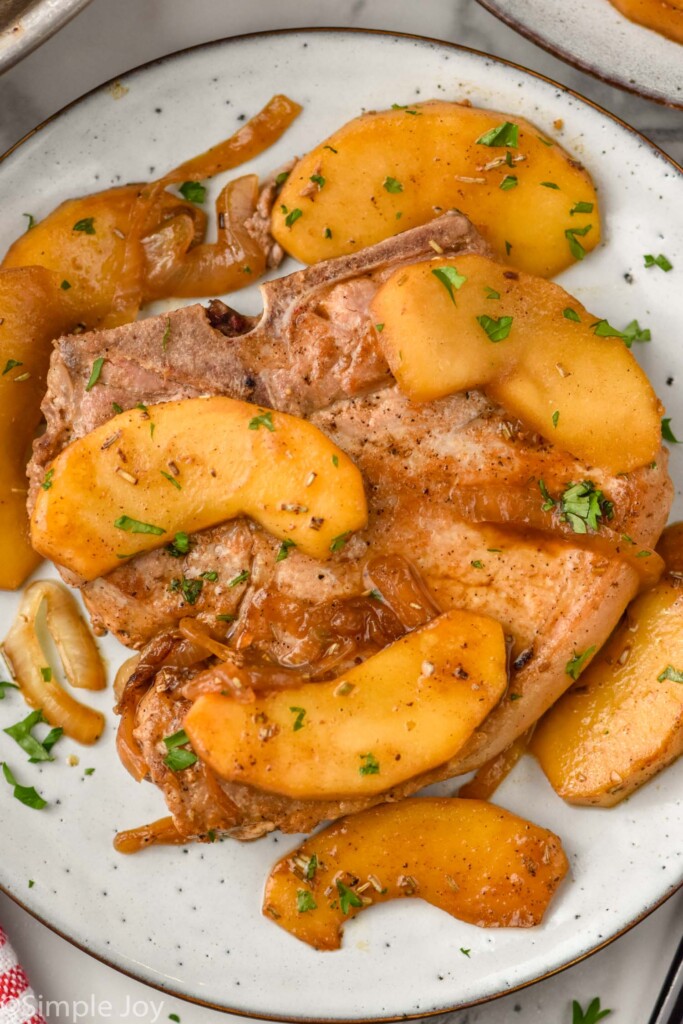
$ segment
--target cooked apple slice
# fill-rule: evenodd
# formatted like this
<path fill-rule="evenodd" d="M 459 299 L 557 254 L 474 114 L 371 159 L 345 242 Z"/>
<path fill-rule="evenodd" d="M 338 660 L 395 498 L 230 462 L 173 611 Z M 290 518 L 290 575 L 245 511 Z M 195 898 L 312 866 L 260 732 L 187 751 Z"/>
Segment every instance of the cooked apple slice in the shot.
<path fill-rule="evenodd" d="M 384 325 L 379 337 L 390 366 L 401 388 L 415 401 L 427 401 L 470 388 L 479 388 L 556 445 L 582 459 L 618 474 L 652 462 L 661 446 L 661 406 L 647 378 L 623 340 L 607 322 L 592 315 L 557 284 L 515 270 L 478 255 L 464 255 L 455 260 L 436 259 L 397 270 L 378 291 L 372 303 L 373 318 Z"/>
<path fill-rule="evenodd" d="M 433 101 L 377 112 L 369 112 L 351 121 L 305 156 L 293 168 L 273 209 L 272 232 L 284 249 L 303 262 L 310 263 L 353 252 L 432 219 L 436 211 L 456 208 L 467 215 L 501 258 L 526 271 L 551 277 L 594 248 L 601 239 L 597 194 L 588 173 L 546 134 L 522 118 L 449 102 Z"/>
<path fill-rule="evenodd" d="M 383 792 L 452 758 L 503 695 L 507 684 L 505 641 L 501 625 L 488 617 L 457 610 L 443 615 L 397 641 L 337 679 L 276 692 L 247 705 L 222 694 L 205 694 L 196 700 L 183 723 L 196 753 L 222 777 L 295 798 L 330 798 L 371 795 Z"/>
<path fill-rule="evenodd" d="M 402 898 L 419 898 L 468 923 L 484 927 L 530 927 L 539 923 L 569 866 L 558 836 L 486 801 L 451 798 L 415 798 L 370 809 L 339 821 L 305 841 L 276 864 L 267 880 L 262 913 L 299 939 L 319 950 L 339 949 L 345 922 L 370 905 Z"/>
<path fill-rule="evenodd" d="M 41 418 L 40 409 L 53 340 L 76 321 L 63 304 L 59 278 L 41 267 L 31 266 L 0 271 L 0 443 L 2 472 L 0 479 L 0 589 L 12 589 L 19 586 L 40 561 L 29 540 L 29 521 L 26 509 L 27 484 L 26 465 L 32 441 Z"/>
<path fill-rule="evenodd" d="M 126 411 L 66 447 L 49 466 L 32 515 L 31 538 L 37 551 L 89 580 L 102 576 L 133 555 L 170 543 L 176 533 L 191 533 L 243 514 L 251 517 L 276 536 L 289 541 L 314 558 L 325 559 L 343 547 L 350 534 L 366 525 L 367 507 L 361 474 L 353 462 L 318 429 L 303 419 L 224 397 L 185 399 Z M 97 360 L 91 379 L 97 383 L 107 366 Z"/>
<path fill-rule="evenodd" d="M 556 792 L 570 803 L 614 806 L 683 753 L 683 588 L 679 577 L 666 574 L 654 587 L 635 599 L 628 609 L 625 620 L 575 684 L 547 714 L 535 731 L 531 747 Z M 677 567 L 683 562 L 681 523 L 668 529 L 678 544 Z M 666 539 L 660 550 L 666 559 L 670 541 Z M 669 570 L 675 569 L 671 558 L 666 560 Z"/>

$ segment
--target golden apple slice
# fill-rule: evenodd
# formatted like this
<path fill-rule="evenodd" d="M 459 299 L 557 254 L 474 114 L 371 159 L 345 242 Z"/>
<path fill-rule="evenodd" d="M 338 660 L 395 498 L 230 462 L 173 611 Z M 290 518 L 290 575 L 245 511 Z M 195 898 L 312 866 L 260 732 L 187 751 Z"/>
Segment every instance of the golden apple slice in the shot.
<path fill-rule="evenodd" d="M 443 615 L 397 641 L 337 679 L 273 693 L 247 705 L 222 694 L 205 694 L 196 700 L 183 723 L 196 753 L 222 777 L 295 798 L 328 798 L 373 795 L 389 789 L 452 758 L 501 698 L 507 685 L 505 641 L 501 625 L 488 617 L 457 610 Z"/>
<path fill-rule="evenodd" d="M 366 525 L 367 507 L 361 474 L 352 461 L 317 428 L 302 419 L 223 396 L 182 400 L 126 411 L 66 447 L 49 466 L 32 515 L 31 538 L 37 551 L 89 580 L 102 576 L 133 555 L 170 543 L 177 532 L 191 533 L 240 515 L 248 515 L 276 536 L 294 543 L 306 554 L 322 560 L 343 547 L 350 534 Z M 106 373 L 101 364 L 92 374 Z"/>
<path fill-rule="evenodd" d="M 648 380 L 621 337 L 608 335 L 613 328 L 593 315 L 555 283 L 514 270 L 473 253 L 454 260 L 437 259 L 396 270 L 377 293 L 372 303 L 373 318 L 384 326 L 379 336 L 390 367 L 400 386 L 414 401 L 427 401 L 469 388 L 479 388 L 559 447 L 590 463 L 624 473 L 653 461 L 661 445 L 660 418 L 663 410 Z"/>
<path fill-rule="evenodd" d="M 575 684 L 546 715 L 537 728 L 530 746 L 554 789 L 569 803 L 611 806 L 624 799 L 683 752 L 683 589 L 680 578 L 665 574 L 659 583 L 632 602 L 627 611 L 626 619 Z M 669 529 L 679 544 L 677 566 L 683 561 L 680 523 Z M 661 550 L 666 558 L 668 543 L 666 538 Z M 669 569 L 673 568 L 671 559 L 666 561 Z"/>
<path fill-rule="evenodd" d="M 292 170 L 273 209 L 272 230 L 278 242 L 299 260 L 310 263 L 353 252 L 432 219 L 436 211 L 456 208 L 467 215 L 498 254 L 524 270 L 551 277 L 595 247 L 601 239 L 597 194 L 588 173 L 558 145 L 527 120 L 506 114 L 442 101 L 432 101 L 379 112 L 369 112 L 351 121 L 301 159 Z"/>
<path fill-rule="evenodd" d="M 319 950 L 339 949 L 345 922 L 368 906 L 400 898 L 419 898 L 466 922 L 483 927 L 530 927 L 539 923 L 569 866 L 558 836 L 488 802 L 450 798 L 415 798 L 370 809 L 339 821 L 305 841 L 276 864 L 267 880 L 262 913 L 299 939 Z"/>

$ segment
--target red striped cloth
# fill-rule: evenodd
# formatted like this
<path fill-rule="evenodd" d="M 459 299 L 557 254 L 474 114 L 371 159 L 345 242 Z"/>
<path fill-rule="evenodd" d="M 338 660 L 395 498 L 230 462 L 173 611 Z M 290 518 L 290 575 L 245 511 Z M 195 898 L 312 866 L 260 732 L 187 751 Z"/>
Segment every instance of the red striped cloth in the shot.
<path fill-rule="evenodd" d="M 0 926 L 0 1024 L 46 1024 L 42 1015 L 36 1011 L 37 1001 L 24 970 L 19 963 L 4 931 Z"/>

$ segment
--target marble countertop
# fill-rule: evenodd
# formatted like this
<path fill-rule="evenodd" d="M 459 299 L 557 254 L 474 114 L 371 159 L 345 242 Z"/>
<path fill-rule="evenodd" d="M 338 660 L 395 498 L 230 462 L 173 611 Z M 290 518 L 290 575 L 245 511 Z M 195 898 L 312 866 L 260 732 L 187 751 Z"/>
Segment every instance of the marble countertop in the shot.
<path fill-rule="evenodd" d="M 455 41 L 504 57 L 564 83 L 631 123 L 677 160 L 683 163 L 683 113 L 649 103 L 597 81 L 560 62 L 498 22 L 471 0 L 262 0 L 257 5 L 224 0 L 95 0 L 84 12 L 46 44 L 0 78 L 0 153 L 41 121 L 95 85 L 145 61 L 200 42 L 240 33 L 283 27 L 328 26 L 357 26 L 409 32 Z M 527 989 L 483 1006 L 437 1019 L 452 1024 L 571 1024 L 571 1001 L 576 998 L 583 1006 L 599 995 L 603 1006 L 612 1008 L 614 1024 L 646 1024 L 679 936 L 683 896 L 678 894 L 632 931 L 584 962 Z M 5 897 L 0 895 L 0 920 L 29 973 L 49 1024 L 68 1021 L 138 1020 L 153 1024 L 175 1014 L 185 1024 L 214 1024 L 230 1018 L 171 998 L 127 978 L 82 953 L 32 919 Z M 45 1010 L 46 1000 L 58 1001 Z"/>

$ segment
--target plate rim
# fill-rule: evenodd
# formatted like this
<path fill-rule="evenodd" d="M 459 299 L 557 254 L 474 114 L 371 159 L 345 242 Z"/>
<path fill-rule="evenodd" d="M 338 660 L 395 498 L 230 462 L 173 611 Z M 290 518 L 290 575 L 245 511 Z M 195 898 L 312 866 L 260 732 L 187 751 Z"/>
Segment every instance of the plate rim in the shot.
<path fill-rule="evenodd" d="M 196 51 L 201 51 L 249 40 L 300 35 L 345 34 L 372 36 L 413 41 L 468 54 L 513 70 L 540 81 L 579 101 L 628 132 L 667 163 L 683 180 L 683 166 L 653 141 L 620 117 L 581 93 L 540 72 L 535 71 L 515 62 L 457 42 L 414 33 L 350 26 L 295 27 L 263 30 L 223 37 L 184 47 L 137 65 L 110 78 L 75 98 L 32 128 L 0 155 L 0 166 L 26 142 L 50 124 L 77 106 L 85 103 L 97 94 L 106 92 L 114 83 L 128 80 L 149 69 Z M 156 982 L 114 962 L 68 935 L 29 907 L 0 881 L 0 891 L 30 916 L 73 947 L 119 973 L 170 997 L 217 1012 L 233 1014 L 243 1018 L 297 1024 L 389 1024 L 396 1021 L 423 1019 L 483 1005 L 522 990 L 556 975 L 589 958 L 629 932 L 656 910 L 683 889 L 683 877 L 623 927 L 595 945 L 589 947 L 570 960 L 532 978 L 484 997 L 431 1010 L 382 1016 L 362 1017 L 323 1017 L 261 1013 L 214 1003 Z M 477 0 L 485 8 L 490 0 Z"/>
<path fill-rule="evenodd" d="M 513 13 L 502 9 L 497 0 L 477 0 L 480 6 L 497 19 L 517 33 L 563 62 L 613 87 L 669 109 L 683 110 L 683 100 L 677 101 L 657 92 L 648 90 L 646 86 L 637 86 L 622 78 L 608 74 L 589 62 L 553 43 L 535 31 Z M 645 31 L 655 31 L 635 22 L 631 22 Z M 580 92 L 574 94 L 581 96 Z"/>

